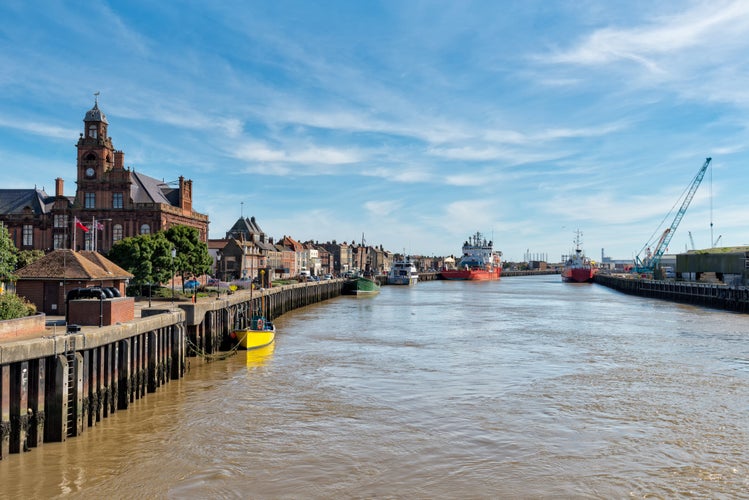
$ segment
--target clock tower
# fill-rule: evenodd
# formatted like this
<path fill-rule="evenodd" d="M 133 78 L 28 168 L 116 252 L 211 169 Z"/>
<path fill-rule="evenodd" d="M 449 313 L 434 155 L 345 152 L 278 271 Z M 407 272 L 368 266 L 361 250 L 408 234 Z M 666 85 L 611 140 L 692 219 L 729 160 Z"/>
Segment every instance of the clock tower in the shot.
<path fill-rule="evenodd" d="M 91 189 L 96 182 L 101 182 L 105 174 L 114 168 L 115 152 L 107 132 L 108 122 L 106 117 L 98 106 L 98 92 L 97 92 L 94 106 L 86 114 L 84 118 L 84 130 L 81 134 L 77 144 L 78 156 L 77 184 L 79 189 Z"/>

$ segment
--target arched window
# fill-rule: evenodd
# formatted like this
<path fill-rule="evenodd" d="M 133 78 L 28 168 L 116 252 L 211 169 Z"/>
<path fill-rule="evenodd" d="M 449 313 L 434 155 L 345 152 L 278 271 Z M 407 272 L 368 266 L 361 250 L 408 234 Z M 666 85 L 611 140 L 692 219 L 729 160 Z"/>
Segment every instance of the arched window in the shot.
<path fill-rule="evenodd" d="M 84 160 L 91 161 L 93 161 L 97 159 L 96 155 L 93 153 L 88 153 L 84 158 Z"/>
<path fill-rule="evenodd" d="M 149 224 L 142 224 L 140 228 L 140 234 L 150 234 L 151 231 L 150 226 Z"/>
<path fill-rule="evenodd" d="M 123 239 L 123 226 L 120 224 L 114 224 L 112 228 L 113 242 L 117 242 Z"/>

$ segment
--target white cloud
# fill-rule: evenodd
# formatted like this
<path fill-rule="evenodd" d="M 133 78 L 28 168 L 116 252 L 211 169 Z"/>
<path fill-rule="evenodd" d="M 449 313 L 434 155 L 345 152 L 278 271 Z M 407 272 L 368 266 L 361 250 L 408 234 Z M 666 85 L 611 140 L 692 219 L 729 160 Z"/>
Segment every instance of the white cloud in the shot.
<path fill-rule="evenodd" d="M 287 150 L 273 147 L 261 142 L 248 142 L 229 153 L 235 158 L 250 162 L 274 162 L 305 165 L 344 165 L 359 162 L 362 158 L 361 154 L 355 150 L 320 147 L 313 146 L 294 150 Z"/>
<path fill-rule="evenodd" d="M 379 200 L 377 201 L 368 201 L 364 203 L 364 207 L 371 215 L 379 217 L 386 217 L 400 209 L 402 206 L 401 202 L 393 200 Z"/>
<path fill-rule="evenodd" d="M 712 1 L 701 4 L 680 14 L 658 17 L 643 27 L 628 28 L 604 28 L 587 35 L 579 44 L 568 50 L 555 52 L 546 58 L 550 62 L 570 64 L 593 65 L 608 64 L 618 60 L 628 60 L 636 62 L 653 71 L 662 71 L 659 58 L 669 57 L 676 53 L 695 50 L 699 53 L 707 47 L 728 42 L 735 36 L 746 36 L 746 30 L 749 25 L 749 4 L 743 1 L 721 2 Z"/>
<path fill-rule="evenodd" d="M 41 123 L 19 119 L 12 120 L 0 118 L 0 127 L 31 133 L 35 135 L 57 139 L 64 139 L 69 140 L 78 136 L 81 130 L 78 130 Z"/>

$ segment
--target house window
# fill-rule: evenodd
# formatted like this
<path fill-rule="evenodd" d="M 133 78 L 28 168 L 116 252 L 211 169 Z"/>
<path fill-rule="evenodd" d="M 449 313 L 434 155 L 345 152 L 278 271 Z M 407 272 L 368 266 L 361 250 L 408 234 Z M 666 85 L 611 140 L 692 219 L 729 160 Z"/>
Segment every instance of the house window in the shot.
<path fill-rule="evenodd" d="M 22 241 L 23 246 L 33 246 L 33 225 L 23 225 L 22 234 L 23 243 Z"/>
<path fill-rule="evenodd" d="M 113 193 L 113 196 L 112 207 L 116 209 L 120 209 L 123 208 L 123 193 Z"/>
<path fill-rule="evenodd" d="M 54 227 L 57 228 L 63 228 L 67 227 L 68 223 L 68 215 L 55 215 L 54 218 Z"/>
<path fill-rule="evenodd" d="M 95 193 L 90 192 L 86 192 L 84 196 L 84 204 L 85 208 L 95 208 Z"/>
<path fill-rule="evenodd" d="M 123 226 L 120 224 L 114 224 L 112 228 L 113 240 L 113 242 L 117 242 L 123 239 Z"/>
<path fill-rule="evenodd" d="M 53 241 L 53 248 L 56 249 L 62 249 L 66 247 L 66 241 L 65 234 L 54 234 Z"/>
<path fill-rule="evenodd" d="M 144 235 L 146 234 L 150 234 L 151 231 L 150 226 L 149 224 L 142 224 L 140 228 L 140 234 Z"/>
<path fill-rule="evenodd" d="M 89 137 L 93 138 L 97 138 L 97 129 L 96 125 L 90 125 L 88 133 Z"/>

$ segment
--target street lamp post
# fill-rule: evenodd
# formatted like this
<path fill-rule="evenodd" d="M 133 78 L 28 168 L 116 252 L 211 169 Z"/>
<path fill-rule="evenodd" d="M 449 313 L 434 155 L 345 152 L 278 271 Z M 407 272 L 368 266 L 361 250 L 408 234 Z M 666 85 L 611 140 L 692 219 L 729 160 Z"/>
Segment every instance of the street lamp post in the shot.
<path fill-rule="evenodd" d="M 220 281 L 221 283 L 220 277 L 221 273 L 220 272 L 220 268 L 221 254 L 217 252 L 216 260 L 217 258 L 216 266 L 217 284 L 216 282 L 217 299 L 220 298 Z"/>

